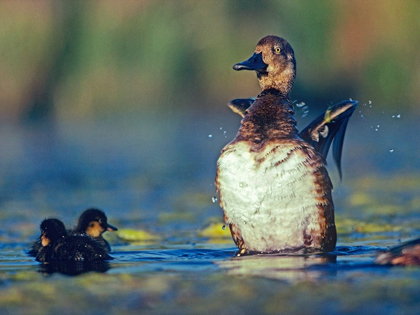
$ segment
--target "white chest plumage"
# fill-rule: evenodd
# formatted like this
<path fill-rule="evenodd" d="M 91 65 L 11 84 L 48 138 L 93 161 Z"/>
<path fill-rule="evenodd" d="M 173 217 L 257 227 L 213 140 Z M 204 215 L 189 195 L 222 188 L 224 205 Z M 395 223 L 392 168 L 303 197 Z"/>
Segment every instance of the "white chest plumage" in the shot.
<path fill-rule="evenodd" d="M 316 154 L 309 156 L 301 147 L 298 142 L 292 143 L 269 142 L 260 152 L 251 152 L 248 144 L 244 140 L 226 146 L 218 161 L 218 167 L 217 184 L 220 196 L 220 204 L 224 211 L 227 224 L 235 224 L 241 235 L 248 250 L 265 252 L 296 248 L 305 246 L 305 237 L 322 233 L 322 223 L 324 219 L 319 209 L 320 201 L 325 193 L 316 188 L 316 177 L 320 168 L 324 167 L 320 161 L 311 161 L 318 158 Z"/>

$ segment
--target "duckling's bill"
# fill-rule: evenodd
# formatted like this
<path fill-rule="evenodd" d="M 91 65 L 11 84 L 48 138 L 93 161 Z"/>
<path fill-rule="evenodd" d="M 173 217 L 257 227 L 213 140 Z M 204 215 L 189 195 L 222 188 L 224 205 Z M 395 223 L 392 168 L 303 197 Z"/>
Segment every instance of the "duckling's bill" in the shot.
<path fill-rule="evenodd" d="M 114 226 L 113 226 L 108 223 L 107 226 L 106 232 L 107 231 L 111 231 L 109 232 L 114 231 L 118 231 L 118 228 Z"/>

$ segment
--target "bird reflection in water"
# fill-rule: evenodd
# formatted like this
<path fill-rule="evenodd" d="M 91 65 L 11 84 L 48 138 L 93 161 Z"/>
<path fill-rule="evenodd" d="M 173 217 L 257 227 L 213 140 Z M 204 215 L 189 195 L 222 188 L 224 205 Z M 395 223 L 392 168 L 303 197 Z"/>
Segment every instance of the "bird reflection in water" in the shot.
<path fill-rule="evenodd" d="M 335 269 L 308 269 L 309 267 L 336 263 L 337 256 L 332 254 L 306 255 L 271 254 L 258 254 L 256 255 L 251 255 L 231 258 L 230 260 L 221 261 L 217 263 L 221 269 L 227 269 L 227 274 L 238 276 L 259 276 L 278 280 L 282 280 L 290 282 L 311 281 L 317 281 L 324 277 L 326 273 L 330 274 Z"/>
<path fill-rule="evenodd" d="M 78 262 L 70 261 L 54 261 L 56 262 L 45 263 L 40 265 L 38 271 L 45 275 L 49 275 L 55 273 L 59 273 L 71 276 L 74 276 L 89 272 L 96 272 L 103 273 L 107 271 L 111 268 L 109 262 L 105 261 L 82 261 Z"/>

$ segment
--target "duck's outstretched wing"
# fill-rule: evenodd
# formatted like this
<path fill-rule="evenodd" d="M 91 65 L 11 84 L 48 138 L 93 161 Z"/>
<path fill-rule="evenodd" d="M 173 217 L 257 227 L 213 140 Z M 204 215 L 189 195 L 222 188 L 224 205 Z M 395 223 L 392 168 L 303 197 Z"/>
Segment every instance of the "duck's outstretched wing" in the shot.
<path fill-rule="evenodd" d="M 248 98 L 244 99 L 236 99 L 232 100 L 227 104 L 230 109 L 235 113 L 241 115 L 239 116 L 244 117 L 246 113 L 246 111 L 252 104 L 255 100 L 255 98 Z"/>
<path fill-rule="evenodd" d="M 326 159 L 332 142 L 333 144 L 333 158 L 338 168 L 340 179 L 342 178 L 341 163 L 342 150 L 347 124 L 358 103 L 357 101 L 347 100 L 349 101 L 343 101 L 328 108 L 326 112 L 322 114 L 314 120 L 298 134 L 304 140 L 312 145 L 318 153 L 319 153 Z"/>
<path fill-rule="evenodd" d="M 342 150 L 347 124 L 357 105 L 358 101 L 348 100 L 339 103 L 328 108 L 326 112 L 322 114 L 314 120 L 305 128 L 299 133 L 299 136 L 314 147 L 317 152 L 321 154 L 326 161 L 326 159 L 332 142 L 333 144 L 333 158 L 338 168 L 340 179 L 342 178 L 341 163 Z M 248 98 L 244 99 L 235 99 L 228 102 L 229 109 L 243 117 L 246 115 L 247 110 L 255 100 L 255 98 Z"/>

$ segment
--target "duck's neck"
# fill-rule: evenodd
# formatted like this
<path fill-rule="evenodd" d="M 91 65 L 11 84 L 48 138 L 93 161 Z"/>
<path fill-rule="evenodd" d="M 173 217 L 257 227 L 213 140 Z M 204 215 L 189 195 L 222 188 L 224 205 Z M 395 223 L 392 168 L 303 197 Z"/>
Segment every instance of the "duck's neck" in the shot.
<path fill-rule="evenodd" d="M 270 140 L 276 139 L 293 138 L 298 134 L 293 107 L 289 100 L 287 95 L 276 89 L 271 89 L 267 90 L 264 90 L 257 98 L 251 107 L 247 111 L 247 115 L 243 118 L 241 127 L 238 133 L 237 138 L 254 142 L 256 144 Z"/>
<path fill-rule="evenodd" d="M 274 68 L 270 69 L 270 65 L 268 69 L 257 71 L 257 77 L 262 91 L 271 90 L 276 90 L 288 99 L 289 95 L 294 83 L 296 75 L 296 66 L 295 62 L 291 62 L 283 68 L 276 69 Z"/>

